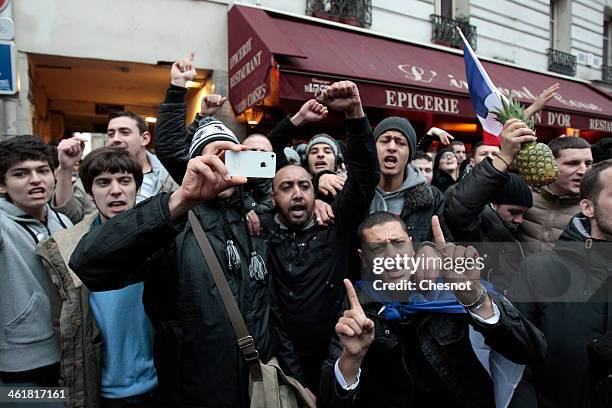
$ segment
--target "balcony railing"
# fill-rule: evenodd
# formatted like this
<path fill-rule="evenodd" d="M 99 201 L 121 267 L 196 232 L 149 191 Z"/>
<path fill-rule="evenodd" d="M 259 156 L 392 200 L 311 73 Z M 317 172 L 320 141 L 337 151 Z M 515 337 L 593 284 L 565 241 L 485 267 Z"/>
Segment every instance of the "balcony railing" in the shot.
<path fill-rule="evenodd" d="M 360 27 L 369 28 L 372 23 L 372 9 L 371 0 L 307 0 L 307 8 L 306 13 L 311 16 Z"/>
<path fill-rule="evenodd" d="M 607 82 L 612 83 L 612 66 L 604 64 L 603 66 L 602 64 L 602 80 Z"/>
<path fill-rule="evenodd" d="M 548 51 L 548 69 L 549 71 L 567 75 L 570 76 L 576 76 L 577 65 L 576 56 L 557 50 L 549 48 Z"/>
<path fill-rule="evenodd" d="M 455 19 L 446 18 L 439 15 L 431 14 L 430 18 L 432 25 L 432 42 L 434 43 L 457 48 L 463 48 L 463 42 L 455 27 L 460 28 L 473 49 L 476 50 L 477 46 L 477 30 L 475 26 L 471 25 L 466 21 Z"/>

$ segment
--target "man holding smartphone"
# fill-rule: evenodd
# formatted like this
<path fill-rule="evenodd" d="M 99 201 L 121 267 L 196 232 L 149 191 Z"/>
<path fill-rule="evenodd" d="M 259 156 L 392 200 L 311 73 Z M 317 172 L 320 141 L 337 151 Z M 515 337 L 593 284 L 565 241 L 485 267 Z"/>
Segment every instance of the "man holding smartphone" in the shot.
<path fill-rule="evenodd" d="M 355 236 L 359 224 L 366 215 L 380 176 L 374 141 L 371 128 L 363 110 L 357 86 L 348 80 L 332 84 L 319 98 L 319 103 L 345 113 L 348 138 L 348 177 L 344 188 L 336 197 L 333 204 L 335 223 L 326 228 L 318 226 L 313 219 L 315 194 L 311 175 L 302 166 L 288 165 L 278 170 L 274 179 L 272 197 L 279 211 L 276 216 L 262 216 L 263 236 L 268 244 L 268 265 L 273 275 L 275 294 L 278 298 L 282 316 L 306 377 L 306 385 L 311 389 L 318 389 L 321 365 L 327 356 L 328 347 L 343 295 L 342 279 L 348 275 L 351 236 Z"/>

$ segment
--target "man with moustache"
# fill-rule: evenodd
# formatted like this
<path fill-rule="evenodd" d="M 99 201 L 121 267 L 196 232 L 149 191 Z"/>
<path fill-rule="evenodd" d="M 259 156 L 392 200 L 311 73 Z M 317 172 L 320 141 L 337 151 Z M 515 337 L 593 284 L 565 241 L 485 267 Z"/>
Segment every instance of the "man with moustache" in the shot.
<path fill-rule="evenodd" d="M 318 387 L 321 364 L 327 356 L 329 342 L 342 297 L 342 279 L 349 274 L 350 239 L 355 233 L 360 222 L 366 215 L 379 175 L 372 132 L 363 110 L 357 86 L 350 81 L 342 81 L 333 84 L 325 90 L 319 101 L 328 107 L 345 113 L 349 150 L 348 177 L 343 189 L 336 197 L 332 205 L 335 214 L 335 222 L 327 227 L 319 227 L 313 218 L 315 193 L 311 176 L 302 166 L 288 165 L 279 169 L 274 179 L 272 196 L 279 213 L 275 216 L 262 216 L 263 234 L 269 250 L 269 265 L 274 278 L 275 291 L 288 332 L 295 345 L 296 352 L 306 375 L 306 385 L 315 391 Z"/>
<path fill-rule="evenodd" d="M 450 268 L 441 270 L 440 274 L 445 283 L 469 283 L 469 289 L 412 293 L 408 299 L 391 302 L 387 293 L 360 293 L 360 299 L 349 280 L 344 281 L 348 297 L 344 312 L 337 322 L 328 360 L 323 366 L 319 402 L 320 407 L 408 407 L 412 408 L 464 406 L 475 407 L 495 407 L 494 387 L 490 376 L 472 350 L 470 327 L 480 333 L 491 348 L 515 363 L 539 362 L 545 354 L 546 345 L 542 334 L 502 296 L 488 292 L 480 282 L 480 270 L 475 267 L 461 271 Z M 388 212 L 376 212 L 367 217 L 359 227 L 360 253 L 364 274 L 372 273 L 376 257 L 393 258 L 397 255 L 415 256 L 410 236 L 403 222 Z M 436 216 L 431 221 L 435 242 L 422 245 L 417 251 L 417 257 L 452 259 L 478 259 L 475 248 L 447 245 Z M 397 269 L 393 267 L 379 275 L 385 283 L 415 282 L 409 269 Z M 418 269 L 414 275 L 420 281 Z M 427 296 L 428 301 L 416 300 Z"/>

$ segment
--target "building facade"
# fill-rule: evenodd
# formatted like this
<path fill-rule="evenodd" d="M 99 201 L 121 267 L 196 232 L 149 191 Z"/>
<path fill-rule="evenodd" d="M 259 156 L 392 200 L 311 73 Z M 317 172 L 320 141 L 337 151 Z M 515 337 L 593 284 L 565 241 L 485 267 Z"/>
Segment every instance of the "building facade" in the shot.
<path fill-rule="evenodd" d="M 587 86 L 600 96 L 612 97 L 610 22 L 612 0 L 363 0 L 351 1 L 329 0 L 246 0 L 240 3 L 226 0 L 111 0 L 103 2 L 87 0 L 11 0 L 0 16 L 11 18 L 14 23 L 18 93 L 0 96 L 0 126 L 4 136 L 35 132 L 49 140 L 62 138 L 74 132 L 104 133 L 107 112 L 117 109 L 134 110 L 154 123 L 157 107 L 169 82 L 169 71 L 171 62 L 194 51 L 198 77 L 188 95 L 188 113 L 191 118 L 199 108 L 199 101 L 204 94 L 213 92 L 228 95 L 232 87 L 232 53 L 228 37 L 240 27 L 228 25 L 228 14 L 233 6 L 262 9 L 278 20 L 284 19 L 360 35 L 381 38 L 451 55 L 462 55 L 455 26 L 461 27 L 482 60 L 544 75 L 551 78 Z M 267 94 L 256 100 L 267 107 L 265 115 L 253 115 L 253 109 L 242 110 L 228 103 L 219 115 L 241 136 L 255 130 L 266 131 L 270 124 L 253 125 L 260 122 L 273 122 L 297 106 L 276 95 Z M 448 122 L 446 116 L 420 116 L 418 104 L 402 111 L 413 112 L 417 121 L 422 119 L 423 127 Z M 371 106 L 373 118 L 384 116 L 394 105 Z M 411 64 L 406 76 L 425 76 L 429 71 L 425 68 Z M 560 133 L 573 126 L 561 120 L 549 134 Z M 594 120 L 606 121 L 609 110 L 596 111 Z M 275 64 L 283 69 L 283 53 L 273 53 Z M 606 124 L 598 127 L 597 139 L 609 131 Z M 471 127 L 465 136 L 476 135 Z M 534 97 L 541 89 L 530 89 Z"/>

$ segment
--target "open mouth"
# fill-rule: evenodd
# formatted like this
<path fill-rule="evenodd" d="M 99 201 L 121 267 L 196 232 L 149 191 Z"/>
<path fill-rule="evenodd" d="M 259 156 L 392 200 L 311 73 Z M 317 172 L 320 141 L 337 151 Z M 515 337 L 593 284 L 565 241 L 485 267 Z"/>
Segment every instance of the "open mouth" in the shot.
<path fill-rule="evenodd" d="M 397 158 L 394 156 L 385 156 L 383 159 L 384 166 L 387 168 L 393 168 L 396 166 L 397 162 Z"/>
<path fill-rule="evenodd" d="M 316 161 L 314 165 L 315 168 L 318 168 L 327 167 L 327 163 L 324 161 Z"/>
<path fill-rule="evenodd" d="M 46 189 L 38 187 L 40 188 L 34 188 L 28 191 L 28 194 L 31 195 L 43 195 L 45 194 L 45 190 Z"/>
<path fill-rule="evenodd" d="M 120 212 L 126 209 L 128 204 L 124 201 L 116 200 L 118 201 L 113 201 L 108 204 L 109 209 L 113 212 Z"/>
<path fill-rule="evenodd" d="M 290 213 L 296 218 L 299 218 L 305 215 L 306 209 L 306 207 L 302 204 L 293 204 L 289 209 Z"/>

